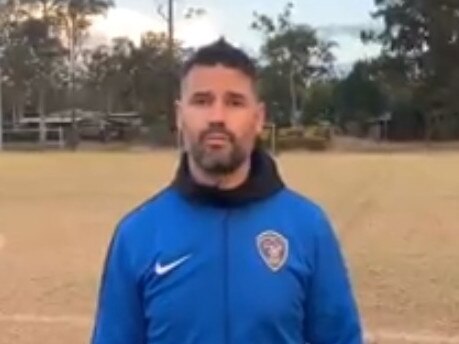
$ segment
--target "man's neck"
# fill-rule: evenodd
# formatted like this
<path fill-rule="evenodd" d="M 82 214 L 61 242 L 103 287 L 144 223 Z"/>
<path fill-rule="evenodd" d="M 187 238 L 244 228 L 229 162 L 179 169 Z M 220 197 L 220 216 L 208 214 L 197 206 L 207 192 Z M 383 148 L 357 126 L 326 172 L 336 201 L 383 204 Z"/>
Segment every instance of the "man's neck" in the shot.
<path fill-rule="evenodd" d="M 219 176 L 211 175 L 202 170 L 191 157 L 188 157 L 188 162 L 189 168 L 191 175 L 195 181 L 199 184 L 209 186 L 213 186 L 223 190 L 228 190 L 236 188 L 242 184 L 248 178 L 250 171 L 250 159 L 247 159 L 237 170 L 232 173 L 227 175 Z"/>

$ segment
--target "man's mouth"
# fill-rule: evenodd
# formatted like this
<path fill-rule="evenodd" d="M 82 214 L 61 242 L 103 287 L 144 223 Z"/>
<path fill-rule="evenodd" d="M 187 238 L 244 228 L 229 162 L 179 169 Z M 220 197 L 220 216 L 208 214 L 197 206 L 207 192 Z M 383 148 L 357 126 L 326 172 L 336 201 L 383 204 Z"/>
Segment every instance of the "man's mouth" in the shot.
<path fill-rule="evenodd" d="M 204 138 L 203 143 L 212 147 L 220 147 L 230 143 L 230 139 L 228 135 L 223 133 L 209 133 L 211 134 L 207 134 Z"/>

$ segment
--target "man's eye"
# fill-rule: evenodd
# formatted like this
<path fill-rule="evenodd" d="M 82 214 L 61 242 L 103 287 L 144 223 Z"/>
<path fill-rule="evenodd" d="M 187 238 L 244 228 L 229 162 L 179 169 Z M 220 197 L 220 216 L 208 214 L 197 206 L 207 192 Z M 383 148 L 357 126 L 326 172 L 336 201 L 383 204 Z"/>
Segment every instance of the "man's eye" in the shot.
<path fill-rule="evenodd" d="M 209 104 L 210 101 L 208 99 L 204 98 L 196 98 L 192 100 L 192 104 L 195 105 L 203 106 Z"/>
<path fill-rule="evenodd" d="M 233 100 L 229 100 L 229 105 L 233 107 L 240 107 L 244 106 L 244 101 L 237 99 L 231 99 Z"/>

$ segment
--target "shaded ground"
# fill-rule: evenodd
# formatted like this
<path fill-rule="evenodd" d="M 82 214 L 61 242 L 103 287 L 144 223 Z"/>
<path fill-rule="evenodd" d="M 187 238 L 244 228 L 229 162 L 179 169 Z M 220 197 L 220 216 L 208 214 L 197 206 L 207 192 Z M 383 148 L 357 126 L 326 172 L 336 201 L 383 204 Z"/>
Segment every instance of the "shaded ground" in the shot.
<path fill-rule="evenodd" d="M 109 238 L 118 219 L 129 210 L 168 183 L 176 163 L 175 156 L 168 151 L 128 153 L 65 153 L 29 154 L 9 153 L 0 155 L 0 235 L 4 240 L 0 253 L 0 344 L 56 343 L 88 343 L 100 271 Z M 459 232 L 459 153 L 424 154 L 420 152 L 393 155 L 288 153 L 279 157 L 281 170 L 289 184 L 322 204 L 332 217 L 343 244 L 365 323 L 371 332 L 378 331 L 436 334 L 446 337 L 459 334 Z M 379 339 L 378 343 L 402 343 L 395 339 Z"/>

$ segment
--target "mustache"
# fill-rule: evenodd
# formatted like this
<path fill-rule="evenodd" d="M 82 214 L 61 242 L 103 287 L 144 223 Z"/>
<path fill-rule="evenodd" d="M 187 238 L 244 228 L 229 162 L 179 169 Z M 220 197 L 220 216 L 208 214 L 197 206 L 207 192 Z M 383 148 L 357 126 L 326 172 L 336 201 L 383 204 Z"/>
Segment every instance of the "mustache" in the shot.
<path fill-rule="evenodd" d="M 199 137 L 199 141 L 202 142 L 210 135 L 215 134 L 225 135 L 232 144 L 236 141 L 236 137 L 233 133 L 226 129 L 224 125 L 216 124 L 218 125 L 214 125 L 208 126 L 210 127 L 200 133 Z"/>

